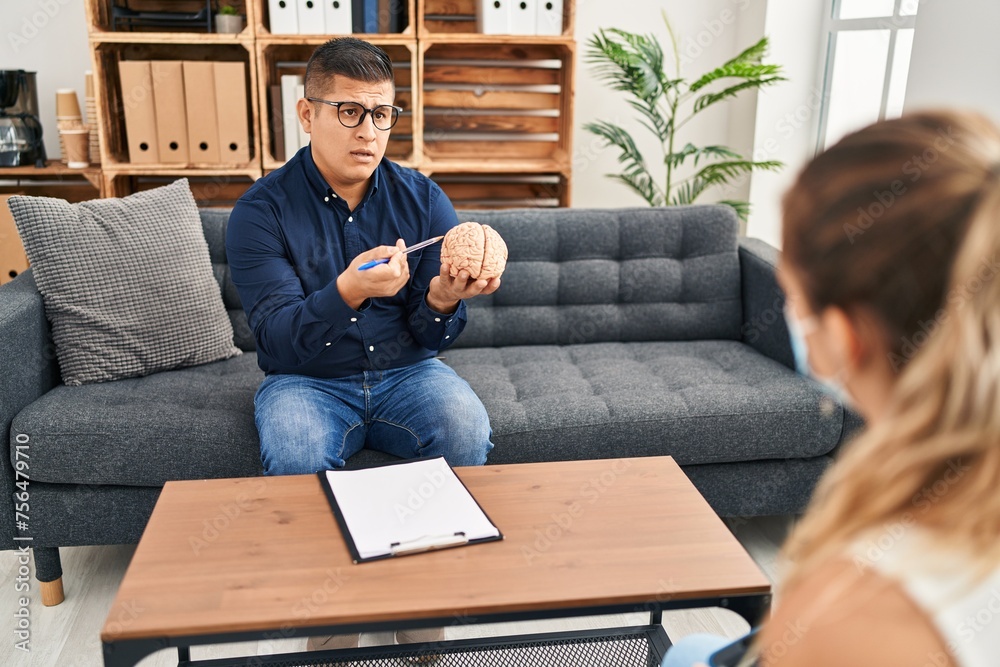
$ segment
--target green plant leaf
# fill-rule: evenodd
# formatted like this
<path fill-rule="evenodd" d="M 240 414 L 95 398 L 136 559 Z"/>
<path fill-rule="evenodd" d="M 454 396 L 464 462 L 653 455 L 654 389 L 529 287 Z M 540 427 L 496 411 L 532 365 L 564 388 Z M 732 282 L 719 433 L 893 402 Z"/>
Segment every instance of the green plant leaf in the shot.
<path fill-rule="evenodd" d="M 758 80 L 781 76 L 781 65 L 765 64 L 743 63 L 739 62 L 735 63 L 729 62 L 707 73 L 690 85 L 689 92 L 695 92 L 718 80 L 726 78 L 738 78 L 748 80 Z"/>
<path fill-rule="evenodd" d="M 724 184 L 754 170 L 775 170 L 783 166 L 783 163 L 776 161 L 753 161 L 741 159 L 721 161 L 709 164 L 704 167 L 692 177 L 692 180 L 700 180 L 709 185 Z"/>
<path fill-rule="evenodd" d="M 769 38 L 763 37 L 762 39 L 725 63 L 727 65 L 737 63 L 759 63 L 766 54 L 769 47 Z"/>
<path fill-rule="evenodd" d="M 663 53 L 655 37 L 640 35 L 617 29 L 600 30 L 589 40 L 585 61 L 597 65 L 594 69 L 596 77 L 609 83 L 614 89 L 629 93 L 640 99 L 653 102 L 660 98 L 668 87 L 677 87 L 677 82 L 671 84 L 663 70 Z"/>
<path fill-rule="evenodd" d="M 656 185 L 648 175 L 635 175 L 627 174 L 606 174 L 607 177 L 613 180 L 617 180 L 627 185 L 645 199 L 648 204 L 653 207 L 664 205 L 663 197 L 658 193 Z"/>
<path fill-rule="evenodd" d="M 720 200 L 718 203 L 723 205 L 727 205 L 733 208 L 741 221 L 747 222 L 750 211 L 750 206 L 749 202 L 737 200 Z"/>
<path fill-rule="evenodd" d="M 607 145 L 616 147 L 619 151 L 618 162 L 624 165 L 623 174 L 614 176 L 632 187 L 652 205 L 660 205 L 652 202 L 662 202 L 664 198 L 662 193 L 649 172 L 643 157 L 631 136 L 628 132 L 621 128 L 605 121 L 597 121 L 585 125 L 584 129 L 604 139 Z"/>
<path fill-rule="evenodd" d="M 788 79 L 778 76 L 775 76 L 762 79 L 750 79 L 724 89 L 714 93 L 709 93 L 698 97 L 693 104 L 693 113 L 697 113 L 718 102 L 728 98 L 734 97 L 743 90 L 764 87 Z"/>

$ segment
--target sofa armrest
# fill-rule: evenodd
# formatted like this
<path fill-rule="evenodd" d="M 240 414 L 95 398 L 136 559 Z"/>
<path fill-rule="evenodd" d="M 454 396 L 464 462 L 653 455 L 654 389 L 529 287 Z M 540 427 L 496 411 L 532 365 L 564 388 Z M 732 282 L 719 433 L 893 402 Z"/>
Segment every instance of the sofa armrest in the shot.
<path fill-rule="evenodd" d="M 59 373 L 50 331 L 41 296 L 38 291 L 31 270 L 21 273 L 15 280 L 0 287 L 0 357 L 5 364 L 0 373 L 0 433 L 8 446 L 3 447 L 4 459 L 0 464 L 0 498 L 5 499 L 0 505 L 0 549 L 10 549 L 16 546 L 13 538 L 15 534 L 13 506 L 5 504 L 13 501 L 12 495 L 15 491 L 15 476 L 10 454 L 14 438 L 10 431 L 12 420 L 26 406 L 53 388 L 59 382 Z M 26 473 L 30 478 L 30 458 Z"/>
<path fill-rule="evenodd" d="M 791 369 L 795 367 L 789 336 L 783 313 L 785 297 L 777 282 L 776 274 L 779 251 L 762 240 L 742 237 L 739 242 L 739 252 L 743 308 L 743 320 L 741 328 L 742 340 L 762 354 L 783 364 Z"/>

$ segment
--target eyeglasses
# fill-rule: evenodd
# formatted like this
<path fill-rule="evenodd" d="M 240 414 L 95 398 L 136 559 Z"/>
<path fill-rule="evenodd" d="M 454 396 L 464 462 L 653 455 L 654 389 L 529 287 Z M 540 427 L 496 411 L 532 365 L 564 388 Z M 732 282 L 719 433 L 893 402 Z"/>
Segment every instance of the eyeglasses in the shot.
<path fill-rule="evenodd" d="M 376 130 L 389 131 L 396 123 L 402 108 L 397 106 L 389 105 L 381 105 L 369 110 L 356 102 L 335 102 L 313 97 L 307 97 L 308 101 L 329 105 L 338 109 L 338 119 L 344 127 L 353 128 L 359 126 L 370 113 Z"/>

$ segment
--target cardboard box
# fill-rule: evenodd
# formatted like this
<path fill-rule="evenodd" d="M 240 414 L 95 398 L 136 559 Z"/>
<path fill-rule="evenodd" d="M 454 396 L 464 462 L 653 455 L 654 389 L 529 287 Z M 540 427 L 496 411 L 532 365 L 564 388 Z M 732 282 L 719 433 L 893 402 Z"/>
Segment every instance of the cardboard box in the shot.
<path fill-rule="evenodd" d="M 219 123 L 217 117 L 217 107 L 214 63 L 210 61 L 183 61 L 182 65 L 187 123 L 188 147 L 191 163 L 196 164 L 220 164 Z"/>
<path fill-rule="evenodd" d="M 217 130 L 221 163 L 240 165 L 250 162 L 250 135 L 248 115 L 248 98 L 246 82 L 246 68 L 243 62 L 214 62 L 214 77 Z"/>
<path fill-rule="evenodd" d="M 0 195 L 0 285 L 8 282 L 30 267 L 11 213 L 6 200 L 15 195 Z"/>
<path fill-rule="evenodd" d="M 121 61 L 118 65 L 124 109 L 126 136 L 129 153 L 129 162 L 136 164 L 151 164 L 158 163 L 159 159 L 153 85 L 149 61 Z"/>
<path fill-rule="evenodd" d="M 158 145 L 161 164 L 188 164 L 190 160 L 188 145 L 188 132 L 186 118 L 186 108 L 182 61 L 150 61 L 151 76 L 156 85 L 154 99 Z"/>

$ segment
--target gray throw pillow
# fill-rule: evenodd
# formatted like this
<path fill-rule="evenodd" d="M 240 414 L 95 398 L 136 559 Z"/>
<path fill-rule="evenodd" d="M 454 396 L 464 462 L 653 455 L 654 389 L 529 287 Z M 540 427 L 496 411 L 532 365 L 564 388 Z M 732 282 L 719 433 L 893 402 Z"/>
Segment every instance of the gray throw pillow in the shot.
<path fill-rule="evenodd" d="M 27 253 L 49 319 L 64 384 L 75 385 L 147 375 L 158 371 L 197 365 L 241 354 L 233 343 L 233 331 L 216 282 L 197 207 L 186 178 L 172 184 L 119 199 L 96 200 L 75 204 L 53 198 L 14 196 L 8 202 Z"/>

